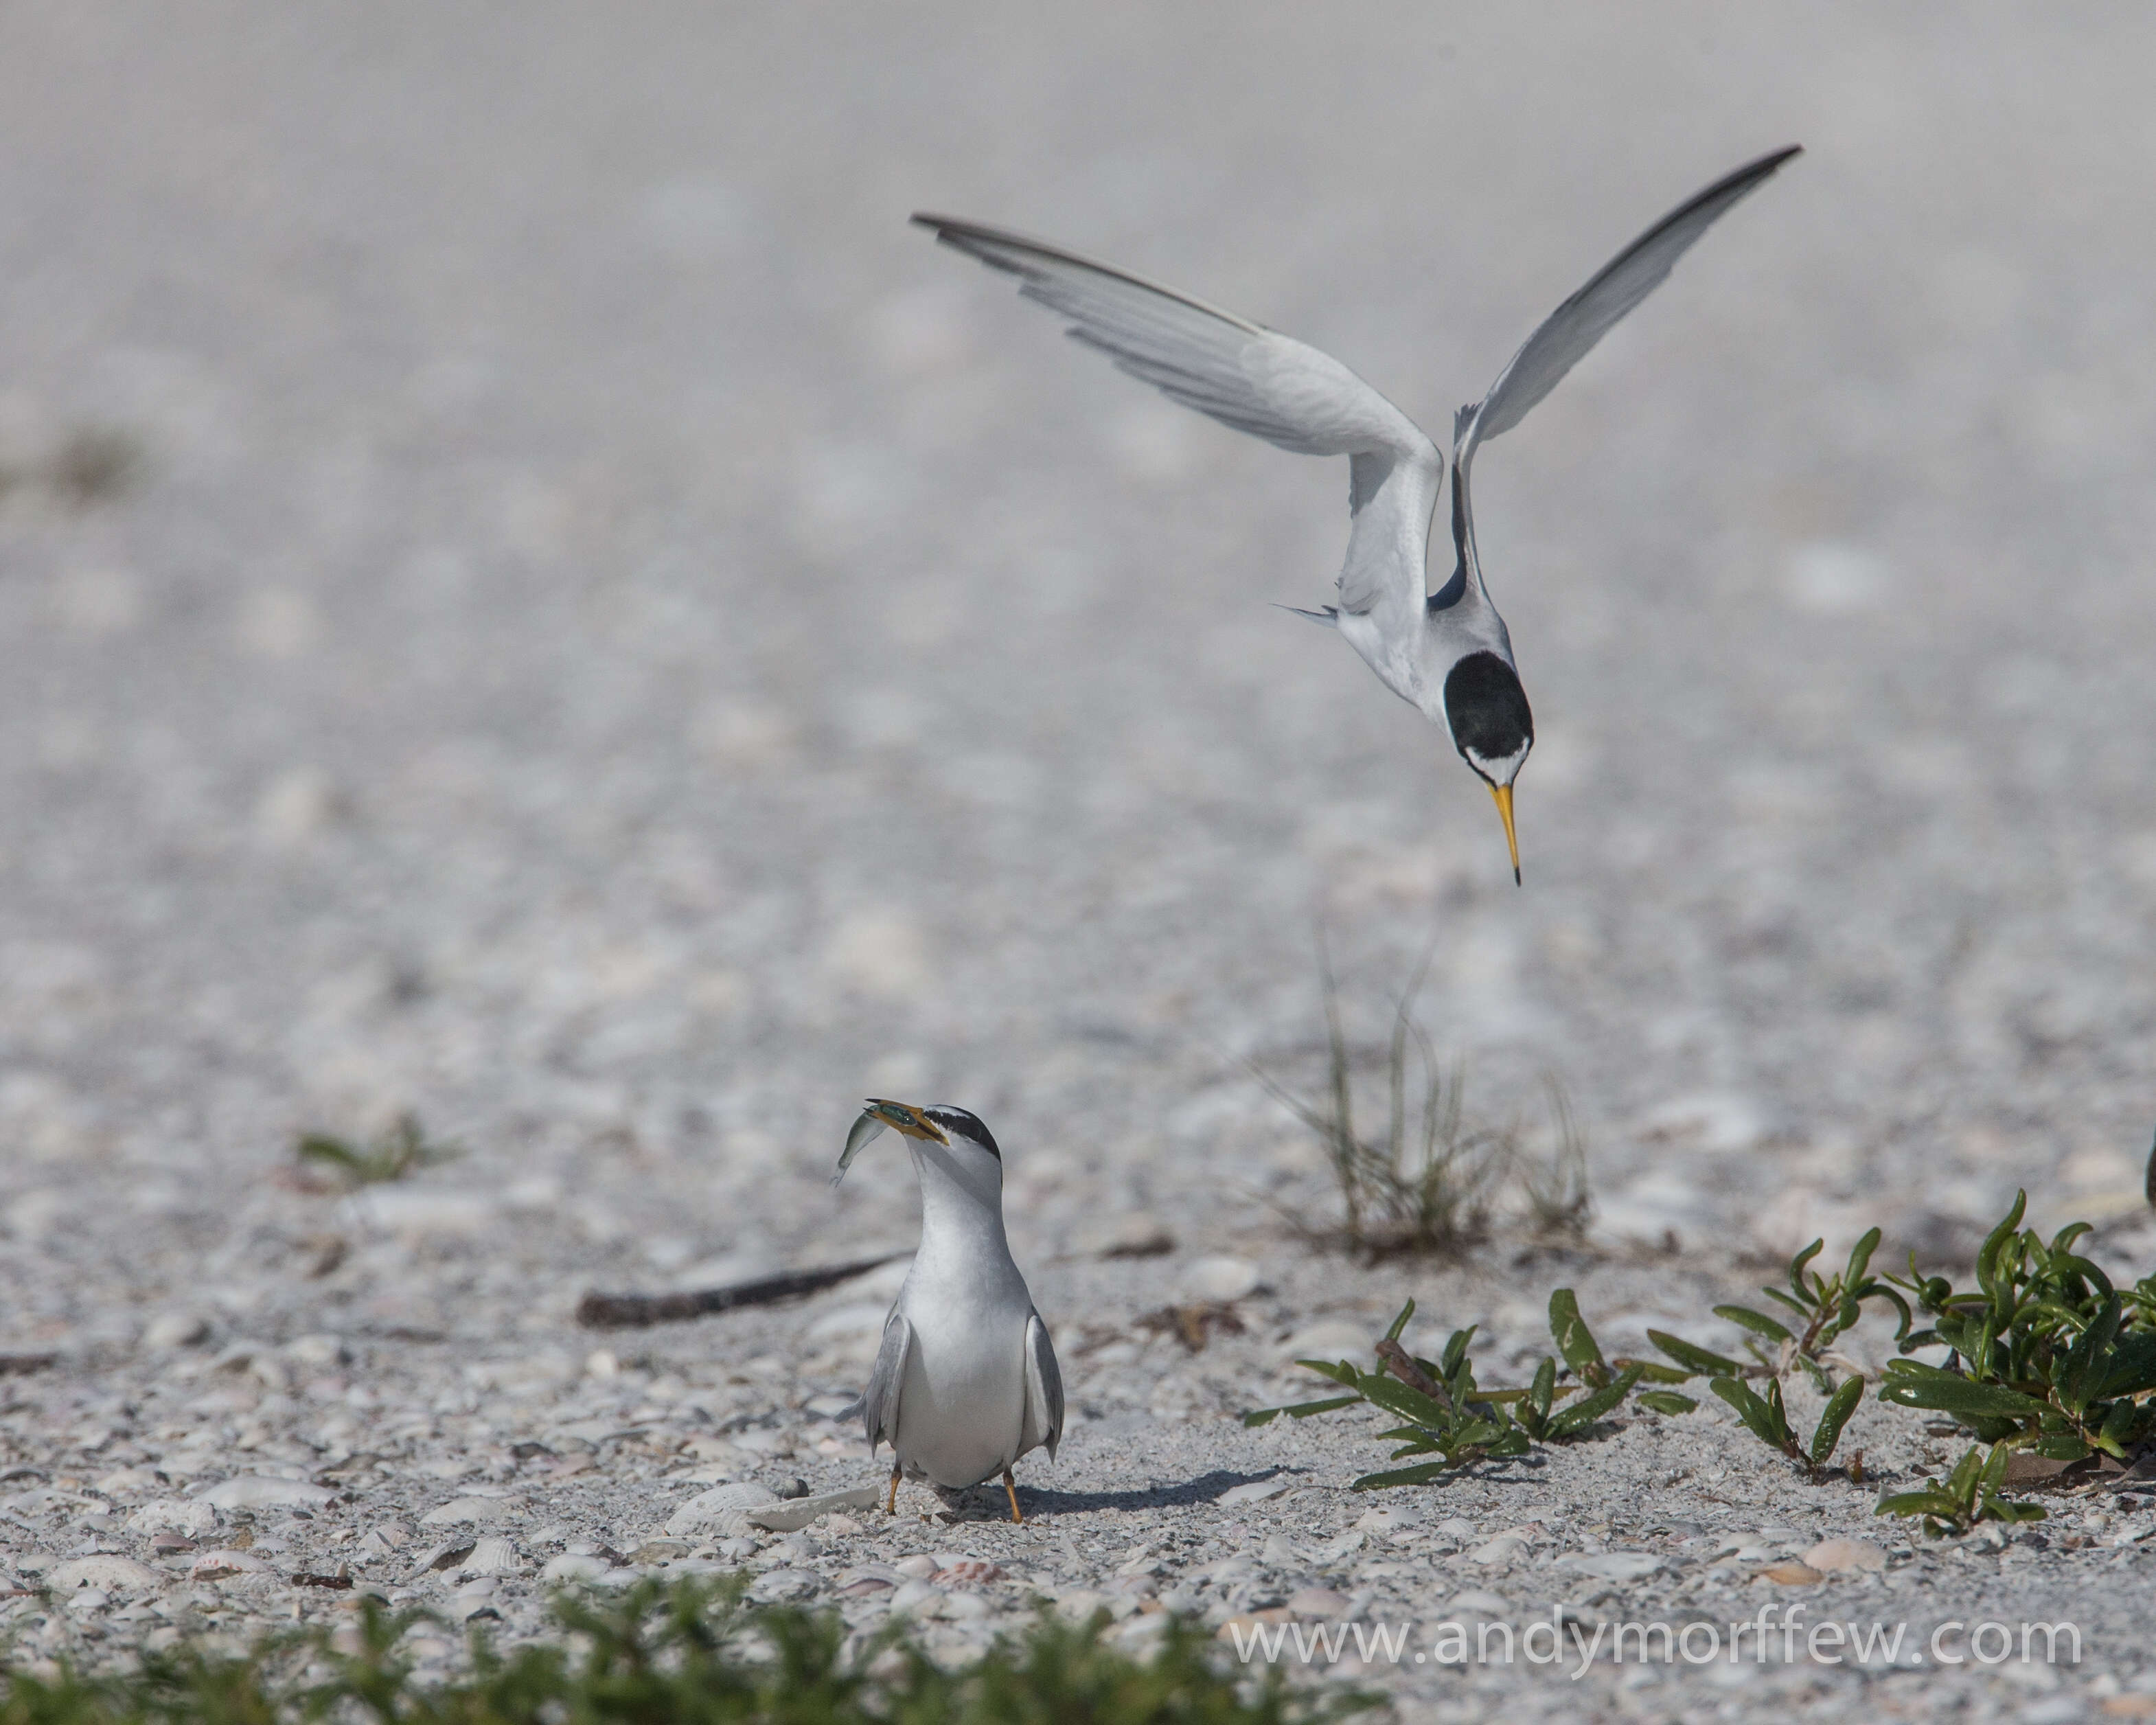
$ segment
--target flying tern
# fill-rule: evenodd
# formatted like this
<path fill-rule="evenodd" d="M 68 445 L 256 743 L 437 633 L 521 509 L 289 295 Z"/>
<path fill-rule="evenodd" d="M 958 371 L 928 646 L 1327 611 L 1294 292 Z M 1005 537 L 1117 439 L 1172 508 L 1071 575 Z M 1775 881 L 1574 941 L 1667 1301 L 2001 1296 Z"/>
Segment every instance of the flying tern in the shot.
<path fill-rule="evenodd" d="M 1437 593 L 1427 592 L 1425 565 L 1432 519 L 1446 465 L 1434 441 L 1390 401 L 1346 366 L 1318 349 L 1178 290 L 1050 244 L 957 218 L 918 213 L 912 218 L 946 244 L 1019 279 L 1021 293 L 1069 320 L 1068 333 L 1172 399 L 1296 454 L 1350 457 L 1351 530 L 1335 606 L 1296 614 L 1337 629 L 1387 686 L 1445 729 L 1460 755 L 1488 787 L 1504 824 L 1516 883 L 1520 875 L 1512 786 L 1533 744 L 1533 722 L 1505 623 L 1488 595 L 1476 552 L 1468 476 L 1479 444 L 1516 426 L 1596 343 L 1664 280 L 1679 257 L 1718 218 L 1800 151 L 1794 146 L 1765 155 L 1718 180 L 1665 216 L 1562 303 L 1522 344 L 1483 398 L 1457 410 L 1451 453 L 1454 572 Z"/>

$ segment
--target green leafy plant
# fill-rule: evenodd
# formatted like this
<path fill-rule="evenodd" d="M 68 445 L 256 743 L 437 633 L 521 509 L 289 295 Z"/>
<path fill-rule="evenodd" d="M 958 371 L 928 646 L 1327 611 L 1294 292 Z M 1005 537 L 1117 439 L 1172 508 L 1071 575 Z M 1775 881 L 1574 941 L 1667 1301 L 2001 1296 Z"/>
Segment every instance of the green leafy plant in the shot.
<path fill-rule="evenodd" d="M 293 1148 L 295 1163 L 305 1175 L 327 1181 L 333 1189 L 351 1192 L 372 1185 L 399 1182 L 424 1169 L 454 1160 L 462 1153 L 457 1147 L 429 1142 L 416 1117 L 408 1113 L 362 1147 L 328 1134 L 311 1133 L 301 1136 Z"/>
<path fill-rule="evenodd" d="M 1762 1293 L 1787 1310 L 1797 1327 L 1750 1307 L 1731 1304 L 1715 1306 L 1714 1313 L 1745 1328 L 1753 1337 L 1779 1346 L 1779 1358 L 1770 1361 L 1757 1341 L 1747 1341 L 1758 1362 L 1778 1376 L 1794 1364 L 1804 1371 L 1822 1394 L 1832 1394 L 1835 1385 L 1825 1357 L 1837 1338 L 1861 1321 L 1864 1302 L 1876 1298 L 1892 1304 L 1901 1314 L 1900 1336 L 1907 1335 L 1913 1317 L 1907 1303 L 1888 1283 L 1869 1273 L 1869 1262 L 1882 1236 L 1876 1226 L 1856 1242 L 1844 1270 L 1825 1277 L 1808 1267 L 1825 1246 L 1823 1240 L 1815 1240 L 1793 1257 L 1787 1274 L 1788 1291 L 1768 1286 Z"/>
<path fill-rule="evenodd" d="M 1138 1661 L 1102 1642 L 1106 1612 L 1083 1625 L 1066 1625 L 1045 1611 L 1023 1635 L 998 1640 L 981 1659 L 947 1671 L 929 1657 L 901 1622 L 855 1645 L 837 1612 L 746 1606 L 742 1578 L 711 1584 L 640 1583 L 615 1601 L 558 1595 L 552 1608 L 563 1640 L 501 1653 L 475 1635 L 468 1673 L 432 1684 L 417 1679 L 400 1640 L 425 1613 L 389 1614 L 371 1599 L 362 1601 L 355 1651 L 339 1651 L 323 1631 L 265 1640 L 244 1656 L 227 1656 L 187 1646 L 146 1655 L 134 1671 L 92 1675 L 64 1665 L 55 1674 L 0 1666 L 0 1725 L 300 1725 L 346 1718 L 386 1725 L 864 1725 L 932 1721 L 962 1725 L 1086 1719 L 1106 1725 L 1281 1725 L 1339 1717 L 1369 1703 L 1355 1692 L 1291 1690 L 1279 1675 L 1222 1669 L 1203 1633 L 1172 1621 L 1150 1657 Z"/>
<path fill-rule="evenodd" d="M 2148 1278 L 2122 1295 L 2097 1265 L 2074 1250 L 2090 1224 L 2072 1223 L 2046 1241 L 2035 1230 L 2021 1229 L 2027 1199 L 2023 1193 L 1978 1251 L 1975 1290 L 1957 1291 L 1944 1276 L 1919 1277 L 1912 1261 L 1906 1286 L 1932 1326 L 1904 1336 L 1902 1353 L 1938 1345 L 1950 1350 L 1943 1365 L 1899 1358 L 1891 1363 L 1879 1396 L 1889 1404 L 1944 1414 L 1988 1444 L 2012 1443 L 2051 1460 L 2074 1463 L 2098 1452 L 2121 1460 L 2156 1431 L 2156 1281 Z"/>
<path fill-rule="evenodd" d="M 1743 1424 L 1760 1440 L 1802 1465 L 1815 1480 L 1831 1455 L 1848 1420 L 1862 1399 L 1864 1379 L 1852 1374 L 1831 1392 L 1808 1445 L 1800 1441 L 1789 1421 L 1779 1381 L 1769 1377 L 1763 1395 L 1733 1377 L 1717 1377 L 1710 1384 L 1711 1390 L 1735 1409 Z"/>
<path fill-rule="evenodd" d="M 1580 1315 L 1572 1291 L 1560 1288 L 1551 1298 L 1551 1331 L 1577 1381 L 1560 1388 L 1558 1363 L 1545 1355 L 1528 1386 L 1486 1390 L 1476 1384 L 1469 1351 L 1475 1328 L 1454 1331 L 1436 1362 L 1410 1356 L 1399 1340 L 1416 1307 L 1410 1298 L 1374 1348 L 1378 1368 L 1367 1371 L 1349 1362 L 1298 1361 L 1299 1364 L 1349 1389 L 1347 1395 L 1245 1413 L 1244 1424 L 1260 1427 L 1282 1414 L 1299 1420 L 1368 1403 L 1407 1421 L 1378 1435 L 1399 1445 L 1392 1459 L 1435 1454 L 1440 1460 L 1366 1475 L 1352 1482 L 1356 1491 L 1428 1483 L 1473 1463 L 1522 1455 L 1534 1445 L 1563 1442 L 1583 1435 L 1631 1394 L 1646 1368 L 1636 1362 L 1613 1371 Z"/>
<path fill-rule="evenodd" d="M 1985 1519 L 2012 1523 L 2046 1519 L 2046 1512 L 2040 1505 L 2004 1498 L 2000 1494 L 2011 1450 L 2008 1444 L 1994 1444 L 1987 1455 L 1974 1445 L 1969 1449 L 1949 1474 L 1920 1490 L 1881 1497 L 1874 1512 L 1877 1515 L 1921 1518 L 1926 1532 L 1938 1538 L 1964 1532 Z"/>

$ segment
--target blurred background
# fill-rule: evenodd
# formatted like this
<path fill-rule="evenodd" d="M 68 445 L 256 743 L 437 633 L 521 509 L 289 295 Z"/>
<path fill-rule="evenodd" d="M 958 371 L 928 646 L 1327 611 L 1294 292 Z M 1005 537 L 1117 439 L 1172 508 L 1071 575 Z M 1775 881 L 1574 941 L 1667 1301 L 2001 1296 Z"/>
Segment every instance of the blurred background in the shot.
<path fill-rule="evenodd" d="M 1587 1133 L 1604 1234 L 1776 1246 L 1882 1217 L 1912 1240 L 1955 1239 L 2025 1183 L 2046 1217 L 2124 1211 L 2156 1117 L 2156 677 L 2153 21 L 2142 13 L 1563 7 L 366 7 L 21 5 L 0 22 L 0 1271 L 18 1328 L 95 1330 L 179 1285 L 244 1310 L 285 1249 L 266 1176 L 303 1128 L 365 1133 L 407 1108 L 465 1148 L 433 1219 L 540 1242 L 534 1275 L 645 1279 L 904 1235 L 911 1182 L 896 1156 L 822 1184 L 863 1093 L 969 1105 L 1004 1137 L 1029 1250 L 1104 1216 L 1158 1214 L 1199 1242 L 1268 1226 L 1258 1194 L 1317 1195 L 1312 1147 L 1240 1064 L 1314 1077 L 1322 922 L 1356 1037 L 1373 1038 L 1434 936 L 1422 1016 L 1496 1116 L 1561 1078 Z M 1540 742 L 1520 784 L 1523 891 L 1481 786 L 1345 647 L 1270 607 L 1324 602 L 1344 543 L 1346 477 L 1184 414 L 1060 339 L 1050 320 L 905 223 L 923 206 L 1030 229 L 1181 285 L 1337 353 L 1441 436 L 1537 321 L 1648 222 L 1727 168 L 1789 141 L 1808 153 L 1726 222 L 1477 473 L 1481 547 L 1536 706 Z"/>

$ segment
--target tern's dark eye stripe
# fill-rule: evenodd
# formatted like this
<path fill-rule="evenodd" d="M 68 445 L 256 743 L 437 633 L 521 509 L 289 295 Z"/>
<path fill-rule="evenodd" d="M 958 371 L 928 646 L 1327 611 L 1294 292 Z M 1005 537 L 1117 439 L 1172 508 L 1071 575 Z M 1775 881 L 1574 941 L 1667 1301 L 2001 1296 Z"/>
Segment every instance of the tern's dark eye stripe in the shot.
<path fill-rule="evenodd" d="M 974 1115 L 967 1110 L 937 1104 L 923 1111 L 926 1117 L 947 1130 L 959 1133 L 978 1143 L 1000 1161 L 1000 1151 L 988 1127 Z"/>

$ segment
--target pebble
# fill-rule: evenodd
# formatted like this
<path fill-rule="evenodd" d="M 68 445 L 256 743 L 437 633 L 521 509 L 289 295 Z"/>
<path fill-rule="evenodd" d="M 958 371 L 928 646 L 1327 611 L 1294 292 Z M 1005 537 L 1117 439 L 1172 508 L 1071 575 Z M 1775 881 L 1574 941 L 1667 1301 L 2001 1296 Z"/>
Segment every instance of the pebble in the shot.
<path fill-rule="evenodd" d="M 80 1589 L 136 1590 L 159 1589 L 167 1584 L 168 1577 L 134 1559 L 117 1555 L 91 1555 L 59 1563 L 46 1575 L 46 1584 L 57 1592 L 66 1593 Z M 29 1568 L 28 1563 L 18 1563 L 18 1568 Z"/>
<path fill-rule="evenodd" d="M 1089 1620 L 1097 1612 L 1111 1606 L 1107 1595 L 1099 1591 L 1081 1587 L 1060 1589 L 1054 1597 L 1058 1615 L 1066 1621 L 1078 1623 Z"/>
<path fill-rule="evenodd" d="M 500 1526 L 518 1519 L 523 1512 L 521 1505 L 511 1500 L 487 1497 L 465 1497 L 452 1500 L 424 1514 L 419 1520 L 422 1526 L 474 1525 Z"/>
<path fill-rule="evenodd" d="M 1884 1570 L 1888 1561 L 1885 1548 L 1868 1541 L 1843 1538 L 1829 1538 L 1816 1543 L 1803 1554 L 1802 1563 L 1821 1573 Z"/>
<path fill-rule="evenodd" d="M 1496 1535 L 1468 1554 L 1468 1561 L 1484 1565 L 1492 1565 L 1512 1563 L 1529 1548 L 1531 1543 L 1527 1538 L 1519 1533 L 1508 1532 Z"/>
<path fill-rule="evenodd" d="M 337 1493 L 332 1489 L 305 1481 L 265 1476 L 246 1475 L 226 1480 L 202 1492 L 197 1501 L 216 1509 L 279 1507 L 319 1508 L 335 1502 Z"/>
<path fill-rule="evenodd" d="M 927 1603 L 942 1599 L 944 1591 L 928 1579 L 915 1576 L 903 1583 L 892 1594 L 889 1607 L 895 1613 L 920 1613 Z"/>
<path fill-rule="evenodd" d="M 174 1312 L 162 1314 L 150 1321 L 142 1332 L 141 1346 L 152 1350 L 167 1350 L 200 1345 L 209 1339 L 213 1331 L 208 1320 L 198 1312 Z"/>
<path fill-rule="evenodd" d="M 1558 1559 L 1556 1566 L 1600 1579 L 1617 1581 L 1634 1580 L 1656 1573 L 1666 1567 L 1665 1559 L 1652 1553 L 1614 1551 L 1598 1553 L 1567 1555 Z"/>
<path fill-rule="evenodd" d="M 1175 1235 L 1161 1219 L 1147 1213 L 1139 1212 L 1121 1215 L 1105 1223 L 1076 1230 L 1072 1237 L 1072 1250 L 1081 1254 L 1107 1259 L 1142 1259 L 1165 1255 L 1175 1250 Z"/>
<path fill-rule="evenodd" d="M 1214 1255 L 1198 1258 L 1185 1267 L 1178 1281 L 1178 1289 L 1184 1298 L 1225 1303 L 1244 1299 L 1256 1290 L 1262 1278 L 1259 1266 L 1250 1260 L 1233 1255 Z"/>
<path fill-rule="evenodd" d="M 1453 1595 L 1447 1604 L 1448 1610 L 1454 1613 L 1471 1613 L 1491 1616 L 1502 1616 L 1512 1611 L 1512 1603 L 1502 1595 L 1487 1589 L 1467 1589 Z"/>
<path fill-rule="evenodd" d="M 1234 1486 L 1223 1492 L 1216 1501 L 1222 1507 L 1234 1507 L 1262 1502 L 1283 1495 L 1299 1482 L 1293 1476 L 1281 1475 L 1270 1479 L 1254 1481 Z"/>
<path fill-rule="evenodd" d="M 1346 1359 L 1369 1365 L 1376 1335 L 1369 1326 L 1341 1319 L 1326 1319 L 1296 1330 L 1277 1349 L 1281 1358 L 1291 1359 L 1312 1358 L 1331 1362 Z M 1318 1394 L 1320 1387 L 1309 1392 L 1313 1399 Z"/>
<path fill-rule="evenodd" d="M 1346 1615 L 1352 1603 L 1347 1595 L 1332 1589 L 1308 1587 L 1296 1590 L 1286 1601 L 1286 1609 L 1297 1618 L 1329 1618 Z"/>
<path fill-rule="evenodd" d="M 1802 1586 L 1815 1584 L 1824 1579 L 1823 1573 L 1807 1563 L 1795 1559 L 1789 1559 L 1768 1566 L 1758 1573 L 1765 1578 L 1783 1585 Z"/>

